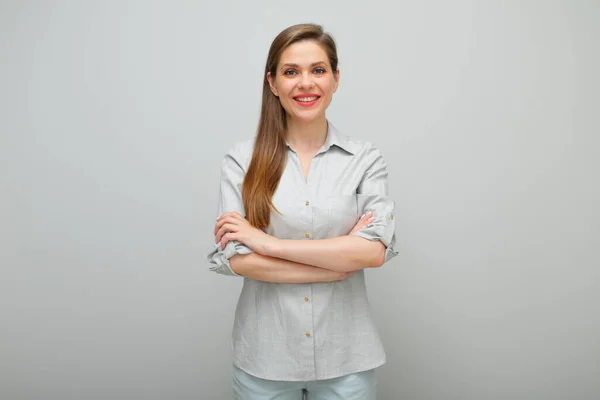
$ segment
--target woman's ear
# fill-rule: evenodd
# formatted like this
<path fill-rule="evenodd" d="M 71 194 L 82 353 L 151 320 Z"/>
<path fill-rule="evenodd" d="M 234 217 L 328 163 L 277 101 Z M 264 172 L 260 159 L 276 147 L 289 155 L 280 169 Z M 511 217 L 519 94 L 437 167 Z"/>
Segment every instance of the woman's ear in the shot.
<path fill-rule="evenodd" d="M 334 79 L 335 81 L 333 90 L 334 94 L 337 90 L 339 85 L 340 77 L 340 71 L 339 66 L 334 73 Z"/>
<path fill-rule="evenodd" d="M 274 79 L 270 71 L 268 72 L 266 77 L 269 84 L 271 90 L 273 94 L 277 97 L 278 97 L 278 92 L 275 86 L 274 85 Z"/>

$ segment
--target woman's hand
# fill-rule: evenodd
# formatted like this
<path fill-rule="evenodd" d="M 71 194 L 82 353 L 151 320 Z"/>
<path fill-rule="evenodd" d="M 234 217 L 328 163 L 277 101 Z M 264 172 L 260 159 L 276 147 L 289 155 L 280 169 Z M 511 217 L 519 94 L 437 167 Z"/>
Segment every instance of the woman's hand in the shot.
<path fill-rule="evenodd" d="M 236 212 L 229 212 L 221 215 L 217 220 L 214 231 L 216 238 L 216 242 L 220 242 L 221 249 L 224 249 L 228 242 L 234 240 L 239 241 L 257 253 L 265 255 L 270 255 L 269 250 L 275 243 L 278 239 L 265 233 L 261 230 L 254 227 L 242 216 Z"/>
<path fill-rule="evenodd" d="M 373 222 L 374 218 L 372 212 L 368 212 L 361 217 L 353 228 L 348 235 L 348 236 L 352 235 L 356 232 L 359 231 L 366 226 Z"/>

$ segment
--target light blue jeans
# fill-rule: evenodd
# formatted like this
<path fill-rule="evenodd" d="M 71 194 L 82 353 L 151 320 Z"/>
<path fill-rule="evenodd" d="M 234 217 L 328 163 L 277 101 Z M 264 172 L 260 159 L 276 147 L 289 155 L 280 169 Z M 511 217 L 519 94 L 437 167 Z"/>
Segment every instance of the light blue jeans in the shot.
<path fill-rule="evenodd" d="M 375 400 L 377 382 L 375 369 L 331 379 L 303 382 L 293 382 L 265 380 L 251 375 L 233 365 L 233 387 L 236 400 L 300 400 L 304 399 L 311 400 Z"/>

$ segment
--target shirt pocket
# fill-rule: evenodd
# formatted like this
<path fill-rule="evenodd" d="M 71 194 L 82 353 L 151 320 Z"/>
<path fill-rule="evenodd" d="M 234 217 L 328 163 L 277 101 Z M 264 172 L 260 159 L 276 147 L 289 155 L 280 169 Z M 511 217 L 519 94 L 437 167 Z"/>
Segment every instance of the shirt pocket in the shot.
<path fill-rule="evenodd" d="M 346 235 L 350 232 L 358 220 L 358 209 L 357 194 L 352 194 L 350 195 L 337 195 L 327 197 L 328 230 L 329 236 L 336 237 Z"/>

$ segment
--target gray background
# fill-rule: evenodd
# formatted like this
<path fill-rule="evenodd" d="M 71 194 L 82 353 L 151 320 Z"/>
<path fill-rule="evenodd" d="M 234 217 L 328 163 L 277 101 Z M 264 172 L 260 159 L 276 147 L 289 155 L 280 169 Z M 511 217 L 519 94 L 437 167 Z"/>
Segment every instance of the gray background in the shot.
<path fill-rule="evenodd" d="M 229 337 L 241 280 L 208 273 L 205 255 L 212 246 L 220 161 L 233 142 L 253 136 L 259 111 L 263 65 L 270 42 L 280 30 L 298 22 L 320 22 L 338 39 L 342 81 L 328 115 L 343 133 L 373 141 L 389 160 L 390 192 L 397 200 L 399 256 L 383 268 L 368 272 L 369 293 L 390 362 L 380 371 L 380 398 L 384 400 L 600 399 L 600 321 L 599 102 L 600 3 L 596 1 L 537 1 L 290 2 L 98 1 L 0 1 L 0 398 L 8 400 L 59 399 L 231 399 Z"/>

